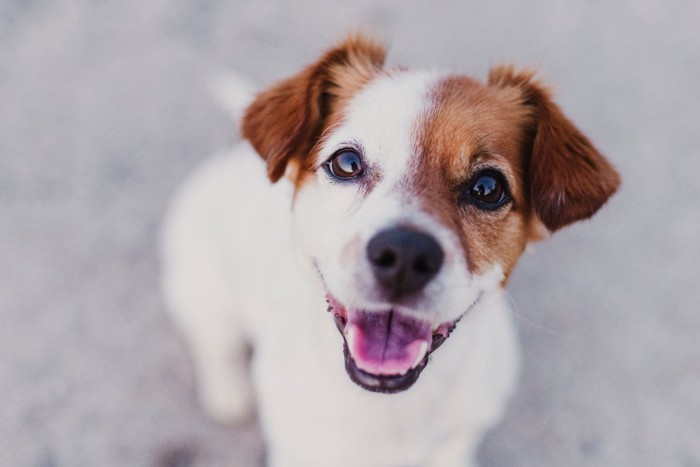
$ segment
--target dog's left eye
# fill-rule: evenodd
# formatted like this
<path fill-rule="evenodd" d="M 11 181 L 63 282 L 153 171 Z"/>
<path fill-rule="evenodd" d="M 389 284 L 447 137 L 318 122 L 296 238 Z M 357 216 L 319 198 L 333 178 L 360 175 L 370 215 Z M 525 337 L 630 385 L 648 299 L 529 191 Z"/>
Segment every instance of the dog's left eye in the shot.
<path fill-rule="evenodd" d="M 330 173 L 333 177 L 344 180 L 351 179 L 361 176 L 364 172 L 364 167 L 360 156 L 356 151 L 346 149 L 338 152 L 331 157 L 327 162 L 327 166 Z"/>
<path fill-rule="evenodd" d="M 494 210 L 499 208 L 505 204 L 510 200 L 506 182 L 501 174 L 491 170 L 487 170 L 476 175 L 468 185 L 466 192 L 467 200 L 479 208 L 485 210 Z"/>

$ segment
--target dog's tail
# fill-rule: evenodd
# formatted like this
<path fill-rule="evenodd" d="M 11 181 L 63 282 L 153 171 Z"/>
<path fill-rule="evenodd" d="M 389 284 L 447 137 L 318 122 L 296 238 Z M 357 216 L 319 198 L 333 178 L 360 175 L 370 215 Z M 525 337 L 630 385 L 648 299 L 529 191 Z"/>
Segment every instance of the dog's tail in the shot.
<path fill-rule="evenodd" d="M 255 87 L 250 80 L 235 72 L 220 73 L 209 82 L 210 90 L 215 100 L 221 107 L 233 120 L 237 124 L 239 123 L 247 106 L 251 103 L 255 94 Z"/>

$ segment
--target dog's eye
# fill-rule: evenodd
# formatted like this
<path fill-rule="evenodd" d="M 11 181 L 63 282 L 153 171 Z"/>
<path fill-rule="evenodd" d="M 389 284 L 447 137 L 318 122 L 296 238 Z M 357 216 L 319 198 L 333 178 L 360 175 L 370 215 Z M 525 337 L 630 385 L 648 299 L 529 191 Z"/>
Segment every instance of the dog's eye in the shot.
<path fill-rule="evenodd" d="M 489 210 L 494 210 L 506 204 L 510 199 L 505 182 L 500 174 L 490 171 L 485 171 L 473 177 L 472 181 L 468 186 L 466 195 L 471 203 L 482 209 Z"/>
<path fill-rule="evenodd" d="M 336 178 L 345 180 L 348 179 L 352 179 L 360 176 L 364 173 L 364 169 L 361 158 L 357 152 L 348 149 L 337 152 L 327 162 L 329 173 Z"/>

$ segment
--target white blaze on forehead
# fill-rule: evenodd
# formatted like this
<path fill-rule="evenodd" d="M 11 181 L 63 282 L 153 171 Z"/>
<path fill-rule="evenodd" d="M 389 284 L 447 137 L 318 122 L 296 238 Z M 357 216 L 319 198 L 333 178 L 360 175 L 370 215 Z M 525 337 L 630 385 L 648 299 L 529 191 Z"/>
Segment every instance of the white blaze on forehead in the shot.
<path fill-rule="evenodd" d="M 436 73 L 422 71 L 414 72 L 406 71 L 376 78 L 353 97 L 344 111 L 344 116 L 337 126 L 330 128 L 317 162 L 320 164 L 335 151 L 353 142 L 361 144 L 364 149 L 364 156 L 370 164 L 374 162 L 378 162 L 383 178 L 399 176 L 406 168 L 409 160 L 415 151 L 416 133 L 419 129 L 419 120 L 430 107 L 429 93 L 439 77 Z"/>

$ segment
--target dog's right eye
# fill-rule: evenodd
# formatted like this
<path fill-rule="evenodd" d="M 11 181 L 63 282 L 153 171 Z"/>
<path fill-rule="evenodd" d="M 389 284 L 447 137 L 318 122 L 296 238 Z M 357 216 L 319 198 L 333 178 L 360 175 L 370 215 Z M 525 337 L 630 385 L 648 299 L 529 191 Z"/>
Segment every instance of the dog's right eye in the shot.
<path fill-rule="evenodd" d="M 496 210 L 508 203 L 511 199 L 504 177 L 498 172 L 494 170 L 486 170 L 477 174 L 467 185 L 466 191 L 463 195 L 463 199 L 475 206 L 483 210 L 490 211 Z"/>
<path fill-rule="evenodd" d="M 332 176 L 338 179 L 345 180 L 356 178 L 364 174 L 364 167 L 360 156 L 355 150 L 344 149 L 334 154 L 327 162 L 328 170 Z"/>

